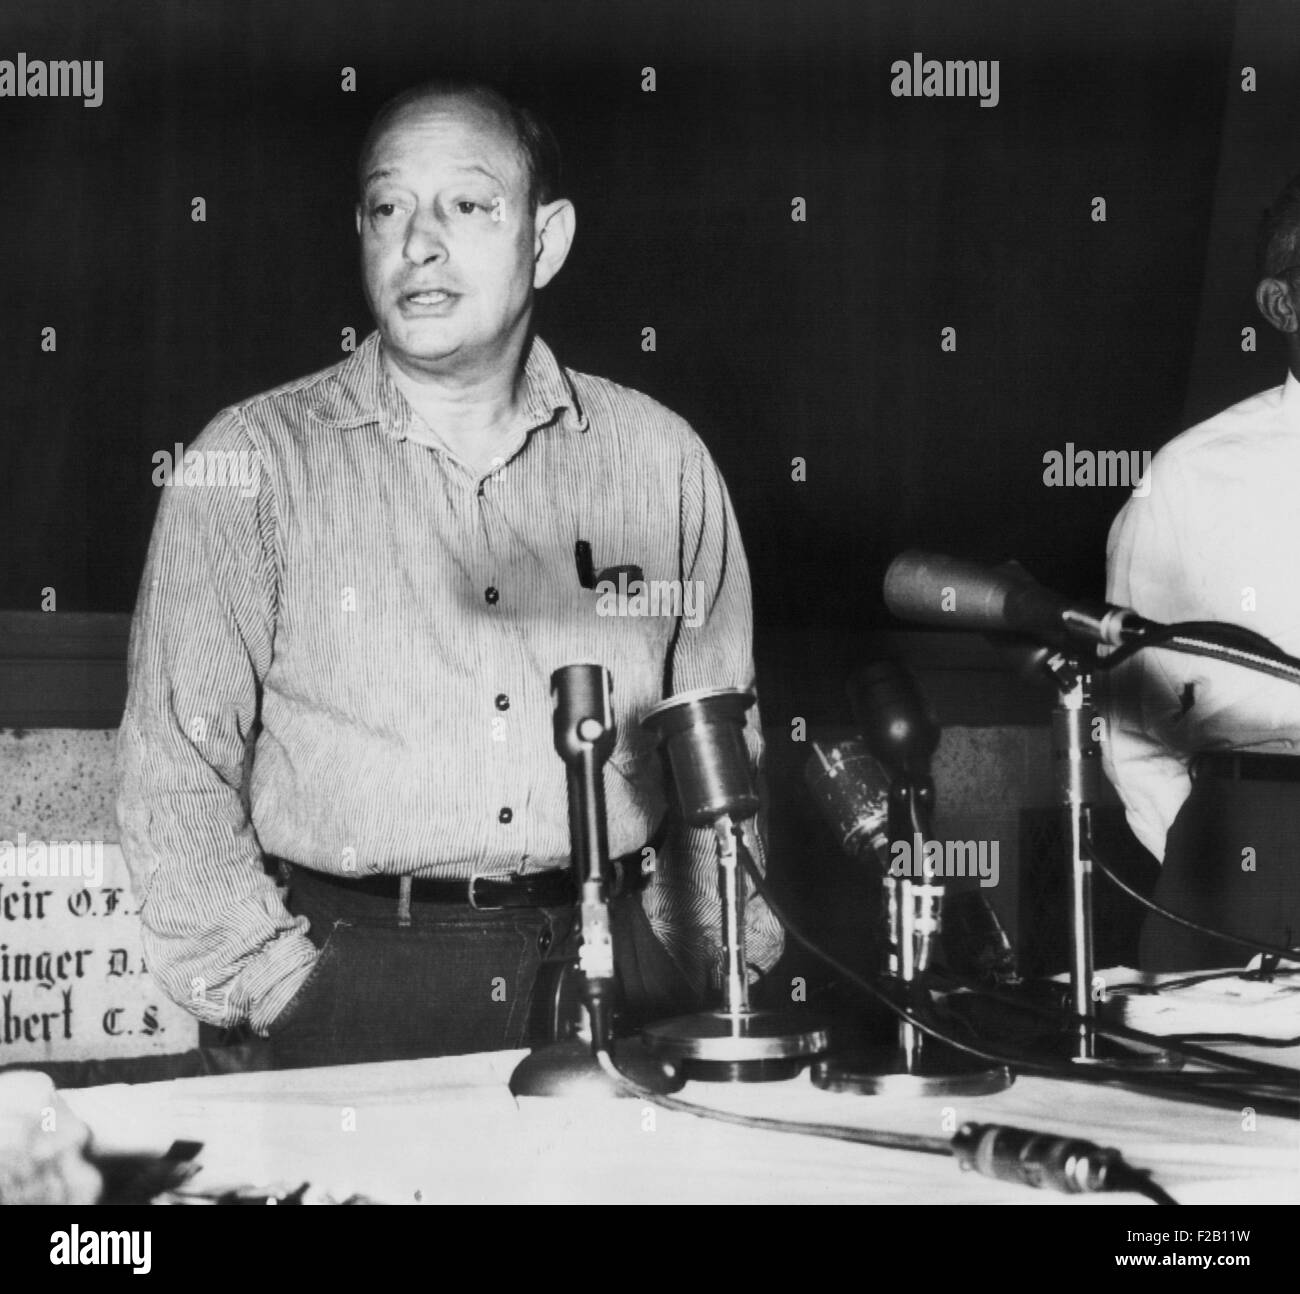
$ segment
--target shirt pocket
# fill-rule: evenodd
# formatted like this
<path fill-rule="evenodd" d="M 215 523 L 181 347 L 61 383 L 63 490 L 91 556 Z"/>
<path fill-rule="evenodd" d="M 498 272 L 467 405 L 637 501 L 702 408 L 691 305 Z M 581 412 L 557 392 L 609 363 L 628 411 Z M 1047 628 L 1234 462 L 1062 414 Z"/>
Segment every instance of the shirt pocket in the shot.
<path fill-rule="evenodd" d="M 594 650 L 591 659 L 605 666 L 611 677 L 611 706 L 616 726 L 616 744 L 609 761 L 615 768 L 633 777 L 656 754 L 657 738 L 641 724 L 645 713 L 661 700 L 667 663 L 678 623 L 671 617 L 636 614 L 626 599 L 621 606 L 608 599 L 601 610 L 598 593 L 592 595 L 598 604 L 592 629 Z"/>

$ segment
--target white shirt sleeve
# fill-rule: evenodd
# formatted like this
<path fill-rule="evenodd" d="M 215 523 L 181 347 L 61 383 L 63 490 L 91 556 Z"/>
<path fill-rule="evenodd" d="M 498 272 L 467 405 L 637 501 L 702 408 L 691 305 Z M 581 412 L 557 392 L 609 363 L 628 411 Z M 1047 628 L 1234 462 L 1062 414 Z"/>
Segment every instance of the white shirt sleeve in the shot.
<path fill-rule="evenodd" d="M 1283 401 L 1281 389 L 1247 400 L 1178 438 L 1154 457 L 1147 476 L 1113 523 L 1107 549 L 1107 599 L 1156 622 L 1213 621 L 1240 625 L 1260 633 L 1293 655 L 1300 649 L 1300 602 L 1294 565 L 1300 546 L 1300 511 L 1293 493 L 1300 469 L 1300 389 L 1290 380 Z M 1162 649 L 1146 649 L 1112 671 L 1097 671 L 1097 697 L 1105 718 L 1103 766 L 1122 799 L 1135 836 L 1162 861 L 1168 832 L 1190 790 L 1189 768 L 1195 753 L 1208 750 L 1249 750 L 1293 754 L 1300 750 L 1300 687 L 1234 664 Z"/>
<path fill-rule="evenodd" d="M 1197 658 L 1148 648 L 1110 672 L 1098 672 L 1098 698 L 1105 721 L 1102 749 L 1103 768 L 1122 800 L 1133 833 L 1156 858 L 1163 860 L 1168 829 L 1190 790 L 1191 735 L 1187 730 L 1186 687 L 1196 687 Z M 1132 495 L 1112 524 L 1107 547 L 1107 602 L 1132 608 L 1152 620 L 1189 618 L 1183 613 L 1170 614 L 1171 593 L 1183 586 L 1190 555 L 1180 519 L 1187 513 L 1186 485 L 1178 468 L 1156 456 L 1141 487 L 1147 493 Z"/>

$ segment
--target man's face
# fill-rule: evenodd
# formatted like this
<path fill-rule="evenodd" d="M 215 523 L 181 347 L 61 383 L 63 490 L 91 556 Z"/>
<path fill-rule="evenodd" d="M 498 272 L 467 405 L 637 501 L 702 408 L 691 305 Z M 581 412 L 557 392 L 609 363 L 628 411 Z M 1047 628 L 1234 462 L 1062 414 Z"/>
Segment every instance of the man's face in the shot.
<path fill-rule="evenodd" d="M 538 222 L 528 208 L 526 163 L 507 125 L 488 107 L 471 98 L 447 96 L 409 106 L 388 126 L 363 162 L 363 191 L 357 214 L 366 295 L 391 358 L 411 376 L 452 374 L 474 376 L 511 361 L 527 330 L 534 284 Z"/>

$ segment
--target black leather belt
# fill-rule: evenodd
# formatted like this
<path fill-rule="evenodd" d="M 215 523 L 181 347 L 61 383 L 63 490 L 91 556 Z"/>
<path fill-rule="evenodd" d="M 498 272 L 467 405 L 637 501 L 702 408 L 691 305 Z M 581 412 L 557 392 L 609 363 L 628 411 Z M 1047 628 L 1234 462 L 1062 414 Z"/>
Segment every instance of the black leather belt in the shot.
<path fill-rule="evenodd" d="M 480 910 L 559 907 L 575 904 L 578 899 L 578 888 L 569 868 L 554 868 L 538 872 L 451 880 L 412 878 L 410 894 L 411 903 L 464 905 Z M 401 876 L 383 875 L 354 879 L 295 866 L 295 873 L 307 871 L 313 880 L 356 893 L 396 901 L 400 900 Z M 639 851 L 611 861 L 608 892 L 611 897 L 640 888 L 642 878 Z"/>
<path fill-rule="evenodd" d="M 1300 756 L 1243 752 L 1209 752 L 1198 755 L 1195 761 L 1195 772 L 1197 776 L 1209 775 L 1232 780 L 1254 780 L 1278 782 L 1300 782 Z"/>

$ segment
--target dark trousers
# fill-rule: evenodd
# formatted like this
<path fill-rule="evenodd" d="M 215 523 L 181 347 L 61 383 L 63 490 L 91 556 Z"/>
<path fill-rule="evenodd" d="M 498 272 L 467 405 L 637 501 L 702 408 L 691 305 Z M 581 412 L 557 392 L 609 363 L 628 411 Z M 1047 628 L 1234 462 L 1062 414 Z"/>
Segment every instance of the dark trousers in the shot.
<path fill-rule="evenodd" d="M 1205 925 L 1272 944 L 1293 945 L 1300 941 L 1300 782 L 1240 780 L 1208 772 L 1195 774 L 1192 790 L 1170 830 L 1163 867 L 1153 898 L 1164 907 Z M 1146 971 L 1179 971 L 1245 965 L 1254 954 L 1249 949 L 1198 934 L 1152 914 L 1146 918 L 1140 941 L 1140 966 Z"/>
<path fill-rule="evenodd" d="M 574 908 L 477 910 L 468 906 L 412 902 L 409 925 L 400 924 L 396 900 L 370 896 L 324 880 L 307 868 L 293 868 L 288 908 L 310 920 L 309 934 L 321 953 L 308 980 L 271 1028 L 271 1051 L 276 1069 L 437 1056 L 538 1045 L 563 1035 L 576 1018 L 578 981 L 573 968 L 579 933 Z M 623 1036 L 654 1020 L 699 1009 L 700 998 L 652 933 L 637 892 L 611 900 L 611 913 L 621 1005 L 615 1028 Z"/>

